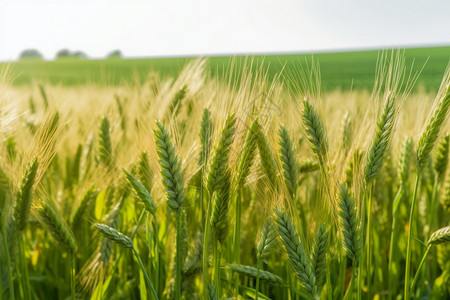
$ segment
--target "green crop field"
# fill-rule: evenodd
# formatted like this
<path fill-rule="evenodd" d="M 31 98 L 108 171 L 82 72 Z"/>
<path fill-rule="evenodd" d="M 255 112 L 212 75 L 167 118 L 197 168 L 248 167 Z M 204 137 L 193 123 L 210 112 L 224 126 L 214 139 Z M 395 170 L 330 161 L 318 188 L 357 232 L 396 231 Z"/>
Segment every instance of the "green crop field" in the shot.
<path fill-rule="evenodd" d="M 21 85 L 33 82 L 47 81 L 53 84 L 74 85 L 79 85 L 87 83 L 96 83 L 114 85 L 133 84 L 145 82 L 149 72 L 153 71 L 163 77 L 176 77 L 190 59 L 186 58 L 154 58 L 152 59 L 123 59 L 95 60 L 63 59 L 52 61 L 45 61 L 25 60 L 13 64 L 14 84 Z M 348 90 L 352 88 L 361 89 L 372 88 L 379 51 L 361 51 L 357 52 L 323 53 L 312 56 L 320 63 L 323 90 L 332 90 L 337 88 Z M 427 61 L 417 85 L 433 91 L 437 90 L 444 71 L 450 57 L 450 47 L 434 47 L 432 48 L 417 48 L 405 50 L 407 64 L 411 65 L 414 61 L 415 69 L 421 69 Z M 292 55 L 280 55 L 252 56 L 255 66 L 263 64 L 268 69 L 269 77 L 273 77 L 284 68 L 283 74 L 294 80 L 300 64 L 310 63 L 312 55 Z M 212 76 L 223 74 L 228 68 L 230 61 L 230 57 L 210 57 L 209 63 Z M 245 57 L 238 57 L 234 59 L 238 64 L 244 61 Z"/>
<path fill-rule="evenodd" d="M 345 300 L 450 299 L 450 174 L 448 170 L 450 147 L 450 47 L 387 52 L 379 60 L 377 51 L 315 55 L 321 66 L 311 65 L 311 56 L 286 55 L 246 58 L 215 57 L 208 59 L 86 60 L 24 61 L 0 67 L 0 299 L 183 300 L 250 299 L 261 300 Z M 430 58 L 417 82 L 416 72 Z"/>

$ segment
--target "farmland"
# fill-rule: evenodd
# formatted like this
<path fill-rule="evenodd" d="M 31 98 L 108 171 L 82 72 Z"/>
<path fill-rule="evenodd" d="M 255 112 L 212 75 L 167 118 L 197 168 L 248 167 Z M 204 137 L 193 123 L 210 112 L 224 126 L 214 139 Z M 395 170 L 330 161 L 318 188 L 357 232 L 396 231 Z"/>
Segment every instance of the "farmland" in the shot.
<path fill-rule="evenodd" d="M 118 59 L 96 60 L 62 59 L 51 61 L 24 60 L 13 64 L 13 84 L 18 85 L 24 85 L 39 81 L 48 82 L 52 84 L 77 85 L 89 83 L 120 86 L 141 83 L 147 80 L 149 72 L 155 72 L 160 76 L 164 78 L 176 76 L 191 59 L 187 58 L 156 58 L 152 59 Z M 372 89 L 375 73 L 375 68 L 379 51 L 358 51 L 356 52 L 326 53 L 315 54 L 314 58 L 320 65 L 323 89 L 329 91 L 338 88 L 343 90 L 356 89 Z M 418 86 L 435 92 L 438 88 L 449 57 L 450 47 L 434 47 L 432 48 L 419 48 L 405 49 L 406 63 L 410 66 L 413 62 L 416 70 L 425 65 Z M 299 70 L 299 64 L 311 63 L 311 55 L 292 55 L 283 55 L 252 56 L 248 58 L 253 60 L 255 69 L 260 65 L 264 65 L 267 69 L 271 79 L 282 70 L 292 80 L 296 80 L 296 76 Z M 219 77 L 226 73 L 231 61 L 244 62 L 245 57 L 209 57 L 209 74 Z"/>
<path fill-rule="evenodd" d="M 448 299 L 450 295 L 450 177 L 448 173 L 450 89 L 449 47 L 380 53 L 374 52 L 318 54 L 319 65 L 296 55 L 234 60 L 227 58 L 88 61 L 63 60 L 51 62 L 21 61 L 0 70 L 0 238 L 0 299 L 388 299 Z M 430 54 L 430 59 L 420 74 L 420 66 Z M 285 71 L 277 73 L 287 60 Z M 411 71 L 412 56 L 417 59 Z"/>

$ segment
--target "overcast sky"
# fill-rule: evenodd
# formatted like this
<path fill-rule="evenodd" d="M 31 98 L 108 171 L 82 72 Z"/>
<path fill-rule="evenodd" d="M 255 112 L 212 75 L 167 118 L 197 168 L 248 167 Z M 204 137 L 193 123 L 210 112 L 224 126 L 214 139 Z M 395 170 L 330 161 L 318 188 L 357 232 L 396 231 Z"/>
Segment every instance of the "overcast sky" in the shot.
<path fill-rule="evenodd" d="M 0 60 L 15 60 L 23 49 L 36 48 L 48 59 L 54 58 L 56 52 L 63 48 L 85 51 L 90 57 L 103 57 L 112 50 L 119 49 L 128 57 L 254 53 L 301 52 L 363 48 L 405 47 L 411 45 L 450 45 L 450 0 L 379 0 L 375 1 L 353 0 L 296 1 L 292 0 L 234 0 L 220 1 L 216 0 L 156 1 L 129 0 L 125 1 L 113 0 L 36 1 L 0 0 Z"/>

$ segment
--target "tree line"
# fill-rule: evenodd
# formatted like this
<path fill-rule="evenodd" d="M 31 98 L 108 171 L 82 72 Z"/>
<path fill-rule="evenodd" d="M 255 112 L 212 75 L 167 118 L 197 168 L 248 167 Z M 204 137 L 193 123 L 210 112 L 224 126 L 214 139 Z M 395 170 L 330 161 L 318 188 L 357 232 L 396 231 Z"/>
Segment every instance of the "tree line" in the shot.
<path fill-rule="evenodd" d="M 81 51 L 72 51 L 68 49 L 61 49 L 56 53 L 55 58 L 57 59 L 72 58 L 83 59 L 87 59 L 89 58 L 87 54 L 85 52 Z M 27 59 L 36 59 L 40 60 L 44 59 L 43 55 L 42 54 L 39 50 L 35 49 L 26 49 L 20 53 L 19 58 L 20 60 Z M 120 50 L 114 50 L 107 54 L 106 58 L 110 59 L 117 58 L 121 59 L 123 55 Z"/>

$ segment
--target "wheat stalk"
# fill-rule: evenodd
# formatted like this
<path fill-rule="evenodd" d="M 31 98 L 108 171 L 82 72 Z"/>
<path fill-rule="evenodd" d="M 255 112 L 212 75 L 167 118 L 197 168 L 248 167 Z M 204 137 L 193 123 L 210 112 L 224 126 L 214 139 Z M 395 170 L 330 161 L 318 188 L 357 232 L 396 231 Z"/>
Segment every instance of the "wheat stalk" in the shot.
<path fill-rule="evenodd" d="M 434 232 L 433 232 L 428 241 L 428 245 L 436 244 L 441 244 L 450 241 L 450 226 L 449 226 L 442 228 Z"/>
<path fill-rule="evenodd" d="M 352 120 L 350 115 L 348 111 L 344 114 L 344 116 L 341 122 L 341 130 L 342 146 L 346 153 L 347 152 L 351 145 L 351 136 Z"/>
<path fill-rule="evenodd" d="M 450 84 L 448 76 L 447 77 L 442 84 L 446 84 L 437 106 L 427 124 L 424 131 L 423 131 L 418 143 L 416 156 L 417 158 L 417 171 L 416 180 L 414 188 L 413 198 L 411 202 L 411 206 L 409 218 L 409 227 L 407 243 L 406 265 L 405 270 L 405 281 L 404 298 L 409 300 L 410 296 L 410 288 L 411 258 L 411 248 L 412 232 L 417 193 L 421 172 L 427 161 L 440 132 L 442 125 L 447 117 L 447 113 L 450 106 Z"/>
<path fill-rule="evenodd" d="M 352 184 L 353 184 L 354 170 L 355 169 L 354 165 L 355 163 L 353 155 L 348 161 L 344 173 L 344 179 L 343 181 L 345 186 L 351 188 Z"/>
<path fill-rule="evenodd" d="M 319 170 L 320 168 L 319 164 L 315 161 L 310 159 L 305 159 L 307 160 L 303 160 L 298 163 L 297 169 L 299 173 L 310 173 Z"/>
<path fill-rule="evenodd" d="M 199 160 L 199 165 L 202 166 L 206 163 L 210 149 L 211 144 L 212 122 L 211 124 L 210 114 L 209 110 L 205 108 L 203 112 L 202 118 L 201 121 L 200 130 L 201 150 Z"/>
<path fill-rule="evenodd" d="M 318 229 L 314 246 L 312 254 L 312 265 L 314 270 L 316 281 L 316 285 L 318 289 L 325 283 L 325 278 L 327 266 L 327 243 L 329 234 L 326 228 L 326 226 L 324 222 Z"/>
<path fill-rule="evenodd" d="M 274 157 L 268 141 L 260 125 L 258 125 L 257 132 L 257 144 L 259 152 L 260 158 L 261 163 L 266 174 L 269 180 L 273 187 L 276 187 L 277 169 Z"/>
<path fill-rule="evenodd" d="M 148 159 L 148 155 L 146 152 L 142 152 L 139 157 L 137 174 L 139 179 L 146 189 L 149 190 L 151 189 L 153 182 L 153 172 L 150 166 Z"/>
<path fill-rule="evenodd" d="M 434 162 L 433 167 L 439 180 L 442 180 L 445 176 L 446 171 L 448 163 L 449 148 L 450 140 L 450 136 L 448 133 L 446 136 L 442 138 L 437 147 Z"/>
<path fill-rule="evenodd" d="M 74 236 L 71 230 L 67 224 L 66 224 L 61 216 L 53 206 L 52 204 L 46 201 L 41 201 L 41 207 L 36 208 L 36 212 L 43 224 L 46 226 L 53 237 L 65 250 L 71 253 L 77 252 L 77 244 Z"/>
<path fill-rule="evenodd" d="M 131 238 L 125 235 L 113 228 L 105 224 L 95 223 L 94 226 L 100 233 L 108 239 L 116 243 L 121 246 L 132 250 L 137 260 L 144 275 L 147 284 L 150 288 L 152 292 L 154 298 L 158 300 L 159 299 L 151 281 L 144 266 L 140 257 L 138 253 L 134 247 Z"/>
<path fill-rule="evenodd" d="M 176 211 L 181 207 L 185 199 L 183 184 L 183 180 L 181 172 L 181 163 L 176 154 L 168 132 L 162 124 L 156 121 L 157 128 L 154 131 L 155 135 L 155 139 L 161 172 L 162 181 L 166 194 L 167 202 L 169 207 Z"/>
<path fill-rule="evenodd" d="M 257 247 L 257 260 L 260 261 L 265 259 L 271 254 L 271 250 L 275 247 L 275 244 L 277 240 L 277 234 L 275 226 L 272 221 L 273 220 L 267 220 L 264 224 L 264 225 Z"/>
<path fill-rule="evenodd" d="M 99 140 L 98 156 L 101 163 L 102 163 L 106 166 L 110 167 L 112 160 L 112 148 L 110 136 L 110 125 L 109 121 L 107 117 L 103 117 L 100 125 L 98 138 Z"/>
<path fill-rule="evenodd" d="M 385 153 L 390 141 L 394 124 L 395 116 L 396 112 L 395 101 L 395 97 L 390 93 L 388 95 L 384 105 L 383 111 L 379 119 L 377 124 L 377 128 L 374 139 L 368 153 L 366 161 L 365 174 L 365 180 L 367 184 L 373 181 L 379 172 L 382 166 Z"/>
<path fill-rule="evenodd" d="M 207 297 L 211 300 L 219 300 L 219 296 L 218 298 L 216 288 L 213 284 L 209 283 L 208 286 L 208 293 Z"/>
<path fill-rule="evenodd" d="M 277 230 L 282 242 L 283 247 L 298 278 L 307 291 L 311 296 L 315 296 L 317 291 L 316 284 L 316 280 L 312 264 L 310 258 L 306 253 L 298 235 L 288 215 L 283 211 L 276 209 L 275 212 L 275 221 L 277 225 Z"/>
<path fill-rule="evenodd" d="M 255 119 L 252 124 L 247 134 L 240 160 L 237 176 L 237 186 L 240 187 L 244 184 L 245 180 L 249 173 L 252 162 L 255 156 L 256 148 L 256 143 L 258 135 L 258 127 L 259 129 L 258 119 Z"/>
<path fill-rule="evenodd" d="M 94 226 L 101 234 L 110 240 L 118 244 L 123 247 L 128 248 L 133 248 L 133 243 L 131 239 L 127 236 L 123 234 L 115 229 L 105 224 L 97 223 L 95 223 Z"/>
<path fill-rule="evenodd" d="M 279 131 L 279 137 L 280 153 L 282 164 L 285 182 L 292 199 L 294 199 L 297 187 L 297 164 L 294 155 L 290 138 L 286 129 L 283 125 Z"/>
<path fill-rule="evenodd" d="M 230 180 L 231 175 L 229 171 L 225 171 L 223 183 L 220 189 L 214 193 L 213 200 L 213 207 L 210 220 L 211 224 L 211 227 L 215 240 L 221 243 L 224 241 L 228 232 L 229 224 L 228 214 L 229 214 L 230 188 Z"/>
<path fill-rule="evenodd" d="M 450 83 L 447 83 L 445 90 L 442 94 L 437 106 L 427 124 L 419 140 L 417 150 L 417 164 L 419 171 L 423 168 L 426 163 L 427 158 L 431 152 L 437 139 L 441 129 L 442 125 L 447 117 L 447 113 L 449 109 L 450 105 Z"/>
<path fill-rule="evenodd" d="M 188 90 L 188 86 L 186 85 L 184 85 L 177 91 L 172 100 L 169 106 L 169 112 L 170 114 L 175 116 L 178 115 L 179 112 L 181 107 L 181 103 L 182 101 L 185 97 Z"/>
<path fill-rule="evenodd" d="M 140 203 L 150 214 L 154 215 L 156 210 L 156 207 L 153 198 L 143 184 L 135 177 L 130 173 L 127 170 L 123 169 L 124 172 L 128 183 L 135 193 Z"/>
<path fill-rule="evenodd" d="M 308 142 L 311 149 L 314 154 L 322 167 L 325 165 L 327 150 L 327 140 L 324 129 L 323 125 L 317 113 L 309 101 L 305 99 L 303 102 L 304 106 L 302 114 L 302 118 L 303 124 Z"/>
<path fill-rule="evenodd" d="M 450 210 L 450 178 L 446 180 L 444 188 L 444 193 L 443 197 L 440 198 L 441 205 L 449 212 Z"/>
<path fill-rule="evenodd" d="M 16 225 L 18 230 L 22 230 L 25 229 L 27 222 L 31 206 L 33 194 L 34 190 L 35 180 L 37 176 L 38 166 L 38 160 L 35 158 L 32 162 L 28 164 L 26 168 L 25 173 L 21 181 L 19 192 L 17 193 L 15 205 L 14 210 L 14 216 Z"/>
<path fill-rule="evenodd" d="M 410 290 L 414 287 L 418 280 L 419 279 L 420 271 L 433 245 L 437 245 L 445 243 L 450 241 L 450 226 L 449 226 L 442 228 L 434 232 L 433 233 L 430 237 L 427 244 L 427 248 L 423 256 L 412 282 L 410 286 Z"/>
<path fill-rule="evenodd" d="M 5 225 L 6 220 L 7 216 L 7 210 L 9 210 L 8 204 L 10 195 L 10 184 L 8 176 L 5 173 L 1 167 L 0 168 L 0 232 L 1 232 Z"/>
<path fill-rule="evenodd" d="M 282 278 L 279 276 L 270 272 L 262 270 L 260 270 L 254 267 L 236 264 L 230 264 L 229 267 L 233 272 L 236 272 L 242 275 L 247 276 L 253 278 L 257 278 L 257 275 L 263 281 L 268 284 L 275 285 L 281 285 L 284 283 Z"/>
<path fill-rule="evenodd" d="M 99 192 L 92 185 L 92 187 L 88 189 L 82 198 L 81 202 L 80 203 L 75 210 L 75 211 L 71 220 L 71 224 L 73 228 L 78 228 L 78 227 L 81 222 L 82 218 L 84 215 L 91 202 L 96 198 Z"/>
<path fill-rule="evenodd" d="M 211 195 L 223 185 L 225 171 L 227 167 L 228 158 L 235 131 L 235 124 L 236 120 L 234 114 L 230 114 L 227 118 L 224 126 L 221 133 L 219 142 L 216 147 L 214 153 L 210 166 L 207 179 L 207 187 L 210 194 Z"/>
<path fill-rule="evenodd" d="M 341 184 L 340 188 L 339 199 L 340 197 L 339 208 L 339 215 L 341 219 L 341 227 L 343 238 L 343 245 L 348 257 L 350 257 L 355 265 L 357 265 L 359 261 L 360 256 L 362 247 L 362 234 L 360 226 L 362 226 L 356 210 L 354 199 L 350 193 L 347 186 Z"/>
<path fill-rule="evenodd" d="M 404 186 L 408 180 L 411 162 L 411 160 L 413 153 L 413 147 L 414 147 L 412 138 L 408 137 L 406 137 L 402 145 L 400 156 L 400 161 L 398 167 L 398 171 L 400 182 L 401 185 Z"/>

